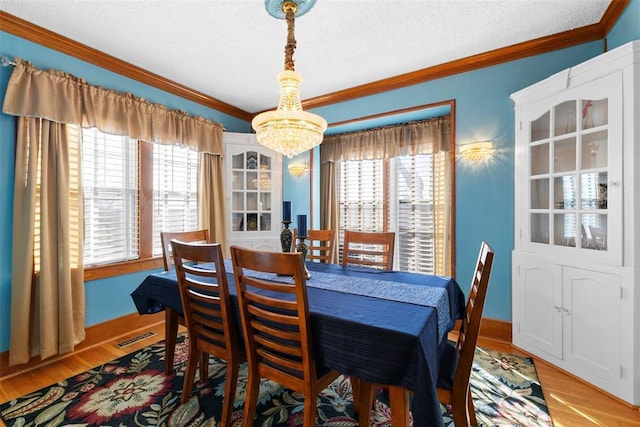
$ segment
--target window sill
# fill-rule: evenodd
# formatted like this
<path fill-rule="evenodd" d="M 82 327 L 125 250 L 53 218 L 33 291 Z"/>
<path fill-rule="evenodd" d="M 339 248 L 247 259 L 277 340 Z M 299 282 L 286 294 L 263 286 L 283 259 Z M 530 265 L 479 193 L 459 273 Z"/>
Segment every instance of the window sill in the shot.
<path fill-rule="evenodd" d="M 158 257 L 141 260 L 137 260 L 85 268 L 84 273 L 84 282 L 88 281 L 112 277 L 147 270 L 159 268 L 163 268 L 163 262 L 162 257 Z"/>

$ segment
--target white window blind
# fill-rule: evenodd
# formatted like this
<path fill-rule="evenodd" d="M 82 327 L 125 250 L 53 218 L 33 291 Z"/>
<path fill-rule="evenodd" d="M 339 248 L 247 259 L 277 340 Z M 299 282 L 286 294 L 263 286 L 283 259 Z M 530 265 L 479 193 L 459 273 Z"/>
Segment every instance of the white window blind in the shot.
<path fill-rule="evenodd" d="M 396 232 L 397 251 L 397 268 L 403 271 L 434 273 L 434 205 L 433 156 L 427 155 L 397 157 L 391 161 L 390 174 L 390 214 L 389 229 Z"/>
<path fill-rule="evenodd" d="M 160 236 L 160 231 L 177 231 L 194 230 L 198 228 L 197 202 L 197 179 L 198 153 L 187 148 L 167 145 L 153 144 L 153 255 L 162 255 Z"/>
<path fill-rule="evenodd" d="M 136 259 L 139 253 L 137 191 L 138 161 L 137 141 L 121 136 L 106 134 L 94 129 L 82 129 L 82 174 L 84 197 L 84 225 L 85 229 L 84 262 L 86 266 Z"/>
<path fill-rule="evenodd" d="M 338 193 L 340 210 L 340 227 L 338 241 L 344 242 L 344 229 L 359 231 L 384 231 L 384 187 L 383 160 L 364 160 L 362 161 L 346 161 L 340 162 L 340 176 Z M 342 256 L 342 244 L 339 248 L 339 255 Z"/>
<path fill-rule="evenodd" d="M 436 222 L 434 213 L 436 196 L 441 198 L 446 186 L 444 181 L 435 179 L 434 168 L 439 166 L 440 160 L 434 155 L 401 156 L 390 160 L 386 168 L 383 160 L 340 161 L 339 199 L 340 231 L 339 242 L 344 242 L 344 229 L 363 231 L 394 231 L 396 235 L 395 268 L 399 270 L 434 274 L 435 270 L 435 234 Z M 338 254 L 342 257 L 342 245 Z"/>

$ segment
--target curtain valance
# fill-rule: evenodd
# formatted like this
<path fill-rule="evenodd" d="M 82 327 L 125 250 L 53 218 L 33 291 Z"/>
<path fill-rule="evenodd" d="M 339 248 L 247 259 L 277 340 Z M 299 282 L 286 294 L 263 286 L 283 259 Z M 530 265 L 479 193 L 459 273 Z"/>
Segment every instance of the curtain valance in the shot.
<path fill-rule="evenodd" d="M 122 93 L 88 84 L 85 80 L 57 70 L 42 70 L 35 68 L 30 62 L 14 57 L 16 64 L 9 81 L 3 107 L 3 113 L 18 116 L 44 118 L 55 122 L 79 125 L 83 127 L 95 127 L 104 132 L 121 135 L 150 142 L 184 145 L 200 152 L 222 155 L 222 125 L 200 117 L 190 116 L 185 111 L 171 110 L 160 104 L 154 104 L 128 93 Z"/>
<path fill-rule="evenodd" d="M 348 160 L 387 159 L 403 155 L 434 154 L 442 151 L 450 153 L 452 146 L 450 124 L 450 116 L 436 118 L 377 128 L 369 130 L 326 136 L 321 145 L 321 163 Z"/>

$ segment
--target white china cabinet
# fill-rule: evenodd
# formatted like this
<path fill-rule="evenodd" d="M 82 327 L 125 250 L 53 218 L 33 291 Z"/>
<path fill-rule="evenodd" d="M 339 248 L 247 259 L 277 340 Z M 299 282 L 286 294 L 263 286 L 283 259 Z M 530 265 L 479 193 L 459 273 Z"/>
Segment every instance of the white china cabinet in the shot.
<path fill-rule="evenodd" d="M 282 159 L 279 154 L 257 143 L 255 134 L 235 133 L 225 132 L 223 140 L 224 151 L 225 201 L 228 246 L 234 245 L 263 250 L 281 251 L 280 236 L 281 229 Z"/>
<path fill-rule="evenodd" d="M 600 388 L 634 405 L 640 405 L 640 216 L 640 41 L 634 41 L 566 70 L 513 94 L 516 130 L 515 157 L 515 247 L 512 259 L 513 343 Z"/>

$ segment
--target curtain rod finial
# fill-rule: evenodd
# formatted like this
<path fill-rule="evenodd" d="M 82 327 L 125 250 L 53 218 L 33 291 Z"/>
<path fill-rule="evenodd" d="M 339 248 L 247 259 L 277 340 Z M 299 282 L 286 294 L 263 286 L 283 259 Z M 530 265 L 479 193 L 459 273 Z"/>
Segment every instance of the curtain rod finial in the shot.
<path fill-rule="evenodd" d="M 0 57 L 0 65 L 2 65 L 4 67 L 13 66 L 18 65 L 8 57 L 3 55 L 3 56 Z"/>

